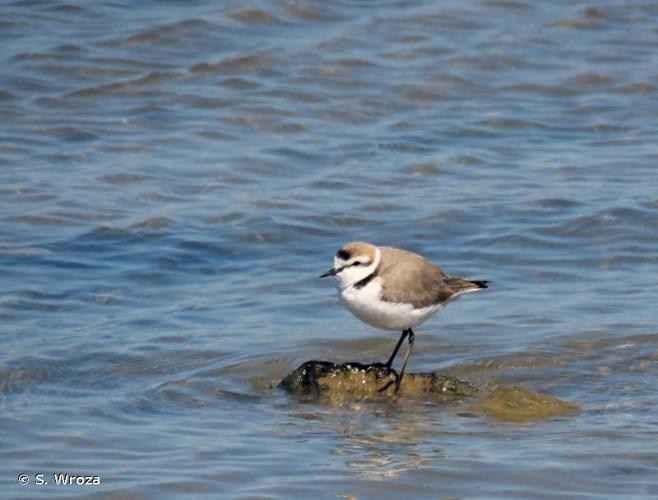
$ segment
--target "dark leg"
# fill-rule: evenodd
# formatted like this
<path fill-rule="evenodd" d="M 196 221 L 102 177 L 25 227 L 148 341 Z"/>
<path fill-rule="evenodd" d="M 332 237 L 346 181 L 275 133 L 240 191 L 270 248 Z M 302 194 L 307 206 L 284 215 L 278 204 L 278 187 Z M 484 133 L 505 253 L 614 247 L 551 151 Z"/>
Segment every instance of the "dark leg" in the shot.
<path fill-rule="evenodd" d="M 408 341 L 409 347 L 404 359 L 402 367 L 399 376 L 396 381 L 396 393 L 399 391 L 400 385 L 403 378 L 408 359 L 410 355 L 414 342 L 415 336 L 412 330 L 408 328 Z"/>
<path fill-rule="evenodd" d="M 406 355 L 403 364 L 402 369 L 399 375 L 396 374 L 396 379 L 395 383 L 396 387 L 396 393 L 398 392 L 407 362 L 413 343 L 414 336 L 413 332 L 410 328 L 403 331 L 390 357 L 385 366 L 390 370 L 393 362 L 405 338 L 409 337 L 409 350 Z M 395 382 L 391 381 L 383 387 L 379 389 L 379 392 L 383 392 Z"/>
<path fill-rule="evenodd" d="M 385 366 L 390 369 L 395 358 L 404 340 L 410 332 L 413 336 L 413 332 L 411 332 L 411 329 L 408 329 L 403 331 L 397 343 L 397 344 L 388 360 Z"/>

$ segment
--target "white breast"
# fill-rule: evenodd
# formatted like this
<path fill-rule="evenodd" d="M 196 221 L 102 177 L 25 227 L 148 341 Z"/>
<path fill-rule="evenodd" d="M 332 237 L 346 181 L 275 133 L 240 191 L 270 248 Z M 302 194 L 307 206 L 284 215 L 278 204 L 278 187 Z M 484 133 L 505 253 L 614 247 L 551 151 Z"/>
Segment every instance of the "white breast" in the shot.
<path fill-rule="evenodd" d="M 394 303 L 383 301 L 381 297 L 381 278 L 377 277 L 361 288 L 350 286 L 339 290 L 339 294 L 347 309 L 364 322 L 376 327 L 389 330 L 403 330 L 420 324 L 443 308 L 441 304 L 418 309 L 414 309 L 411 304 Z"/>

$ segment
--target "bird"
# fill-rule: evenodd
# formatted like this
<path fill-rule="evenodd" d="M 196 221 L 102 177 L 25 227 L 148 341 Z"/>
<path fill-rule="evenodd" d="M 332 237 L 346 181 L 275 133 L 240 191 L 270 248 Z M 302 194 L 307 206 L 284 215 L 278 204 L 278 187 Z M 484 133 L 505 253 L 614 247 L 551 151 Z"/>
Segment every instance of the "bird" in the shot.
<path fill-rule="evenodd" d="M 363 242 L 352 242 L 341 247 L 335 254 L 333 266 L 319 277 L 335 277 L 339 295 L 342 302 L 351 313 L 364 322 L 380 329 L 402 331 L 398 341 L 385 366 L 390 370 L 404 339 L 408 339 L 408 349 L 395 382 L 395 393 L 398 393 L 415 339 L 413 329 L 443 309 L 448 303 L 465 294 L 488 288 L 488 281 L 453 277 L 418 254 L 392 247 L 378 246 Z M 392 381 L 379 391 L 381 392 L 391 386 Z"/>

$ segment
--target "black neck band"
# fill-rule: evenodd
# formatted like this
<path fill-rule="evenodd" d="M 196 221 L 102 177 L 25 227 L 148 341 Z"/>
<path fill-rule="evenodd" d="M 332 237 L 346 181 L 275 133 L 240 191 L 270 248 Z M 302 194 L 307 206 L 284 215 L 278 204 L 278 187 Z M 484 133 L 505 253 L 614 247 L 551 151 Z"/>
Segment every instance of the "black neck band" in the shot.
<path fill-rule="evenodd" d="M 358 289 L 362 288 L 365 286 L 377 276 L 376 270 L 371 273 L 362 279 L 356 282 L 353 286 Z"/>

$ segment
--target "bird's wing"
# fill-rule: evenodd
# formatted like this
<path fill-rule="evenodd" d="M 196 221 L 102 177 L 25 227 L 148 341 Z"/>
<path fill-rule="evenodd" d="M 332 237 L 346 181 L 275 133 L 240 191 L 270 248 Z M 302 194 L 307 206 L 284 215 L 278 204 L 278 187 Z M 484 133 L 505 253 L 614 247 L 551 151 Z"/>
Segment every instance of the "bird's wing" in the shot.
<path fill-rule="evenodd" d="M 376 274 L 382 277 L 382 296 L 383 300 L 395 303 L 410 303 L 415 308 L 421 308 L 446 302 L 456 294 L 451 285 L 454 278 L 450 278 L 446 273 L 419 255 L 402 250 L 388 247 L 381 247 L 382 260 Z"/>

